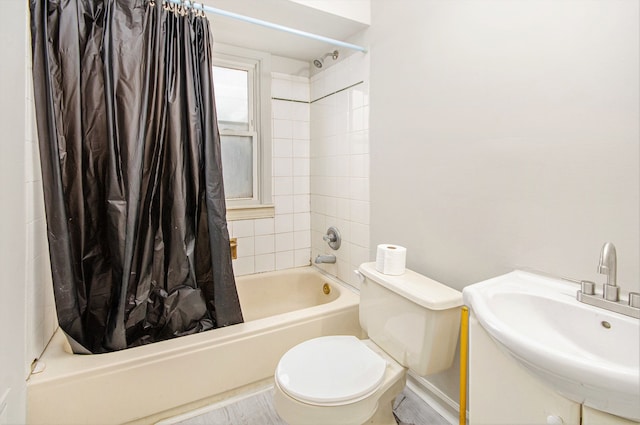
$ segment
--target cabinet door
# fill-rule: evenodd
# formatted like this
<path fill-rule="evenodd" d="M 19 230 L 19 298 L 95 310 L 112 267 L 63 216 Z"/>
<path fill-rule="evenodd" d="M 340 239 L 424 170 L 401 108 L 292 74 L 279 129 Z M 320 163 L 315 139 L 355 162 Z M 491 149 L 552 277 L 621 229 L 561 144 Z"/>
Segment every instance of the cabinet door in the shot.
<path fill-rule="evenodd" d="M 583 406 L 582 417 L 582 425 L 636 425 L 640 424 L 640 422 L 636 422 L 616 416 L 600 411 L 591 408 L 587 406 Z"/>
<path fill-rule="evenodd" d="M 469 425 L 523 425 L 557 423 L 580 425 L 580 405 L 561 396 L 543 384 L 500 348 L 482 327 L 472 313 L 469 322 Z M 547 422 L 556 418 L 555 422 Z M 561 418 L 562 422 L 556 420 Z"/>

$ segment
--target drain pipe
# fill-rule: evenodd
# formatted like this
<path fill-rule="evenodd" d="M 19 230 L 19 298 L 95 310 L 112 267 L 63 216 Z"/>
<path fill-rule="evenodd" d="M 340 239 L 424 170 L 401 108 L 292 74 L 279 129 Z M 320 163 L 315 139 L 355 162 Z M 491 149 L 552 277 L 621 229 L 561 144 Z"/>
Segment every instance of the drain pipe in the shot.
<path fill-rule="evenodd" d="M 459 417 L 459 425 L 466 425 L 467 397 L 467 376 L 468 354 L 468 327 L 469 311 L 468 307 L 464 306 L 461 308 L 460 353 L 460 392 L 459 396 L 460 400 Z"/>

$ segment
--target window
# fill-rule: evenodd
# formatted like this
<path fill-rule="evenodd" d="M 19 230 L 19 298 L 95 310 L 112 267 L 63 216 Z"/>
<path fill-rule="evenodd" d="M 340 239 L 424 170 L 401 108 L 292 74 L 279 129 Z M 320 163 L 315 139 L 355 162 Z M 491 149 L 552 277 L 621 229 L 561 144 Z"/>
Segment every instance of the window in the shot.
<path fill-rule="evenodd" d="M 225 193 L 228 200 L 255 200 L 257 193 L 257 162 L 254 156 L 257 137 L 253 124 L 253 96 L 250 96 L 251 88 L 249 82 L 253 80 L 253 69 L 237 69 L 220 66 L 214 66 L 215 95 L 217 111 L 218 124 L 221 136 L 221 144 L 225 189 Z"/>
<path fill-rule="evenodd" d="M 214 54 L 214 86 L 218 123 L 221 139 L 221 147 L 225 193 L 227 202 L 227 216 L 228 220 L 269 217 L 274 214 L 271 198 L 271 142 L 270 83 L 269 56 L 263 53 L 232 47 L 218 46 Z"/>

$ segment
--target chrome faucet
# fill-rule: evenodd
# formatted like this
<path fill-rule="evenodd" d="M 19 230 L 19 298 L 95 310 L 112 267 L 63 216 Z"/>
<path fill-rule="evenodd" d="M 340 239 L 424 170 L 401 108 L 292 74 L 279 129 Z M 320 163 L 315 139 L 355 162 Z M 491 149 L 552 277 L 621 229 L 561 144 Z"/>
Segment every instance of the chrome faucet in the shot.
<path fill-rule="evenodd" d="M 597 269 L 598 273 L 603 274 L 607 276 L 607 281 L 603 285 L 603 291 L 601 296 L 595 293 L 595 283 L 590 281 L 581 281 L 581 289 L 577 291 L 577 300 L 590 305 L 605 309 L 636 318 L 640 318 L 640 293 L 634 292 L 629 293 L 628 300 L 620 300 L 619 293 L 620 288 L 617 285 L 617 259 L 615 246 L 611 243 L 607 242 L 603 246 L 601 251 Z"/>
<path fill-rule="evenodd" d="M 327 263 L 332 263 L 330 264 L 336 263 L 336 256 L 334 255 L 319 255 L 315 258 L 315 262 L 316 264 Z"/>
<path fill-rule="evenodd" d="M 601 250 L 598 266 L 598 273 L 603 274 L 607 276 L 607 280 L 606 284 L 616 286 L 617 276 L 617 259 L 615 246 L 610 242 L 606 242 L 603 246 Z"/>
<path fill-rule="evenodd" d="M 603 297 L 608 301 L 618 302 L 619 298 L 619 288 L 616 284 L 617 278 L 617 259 L 615 246 L 611 242 L 606 242 L 603 246 L 601 250 L 598 266 L 598 273 L 603 274 L 607 276 L 607 280 L 605 284 L 603 284 Z"/>

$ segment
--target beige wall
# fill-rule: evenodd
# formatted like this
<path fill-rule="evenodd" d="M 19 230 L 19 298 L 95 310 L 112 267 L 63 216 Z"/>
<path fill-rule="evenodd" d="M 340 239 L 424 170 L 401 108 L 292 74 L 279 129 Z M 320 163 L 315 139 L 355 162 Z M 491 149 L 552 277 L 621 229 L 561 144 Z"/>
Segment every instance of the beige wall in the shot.
<path fill-rule="evenodd" d="M 371 19 L 370 8 L 370 0 L 351 0 L 347 1 L 341 0 L 290 0 L 292 1 L 309 7 L 314 8 L 349 19 L 367 24 L 370 24 Z"/>
<path fill-rule="evenodd" d="M 526 266 L 580 279 L 603 281 L 596 271 L 600 247 L 609 240 L 618 248 L 618 279 L 623 289 L 640 291 L 639 188 L 639 45 L 638 2 L 633 0 L 561 1 L 395 1 L 392 9 L 386 0 L 372 1 L 371 55 L 371 195 L 372 247 L 381 242 L 395 242 L 408 247 L 408 266 L 456 288 Z"/>
<path fill-rule="evenodd" d="M 618 279 L 624 290 L 640 290 L 639 195 L 639 13 L 637 0 L 541 0 L 524 2 L 507 0 L 459 1 L 396 0 L 390 8 L 388 0 L 373 0 L 370 35 L 371 87 L 370 141 L 371 145 L 371 248 L 380 243 L 396 243 L 408 247 L 407 267 L 457 288 L 524 266 L 580 279 L 603 281 L 595 272 L 600 248 L 605 241 L 612 241 L 618 249 Z M 457 370 L 428 378 L 453 399 L 457 399 Z"/>
<path fill-rule="evenodd" d="M 0 55 L 2 62 L 0 69 L 0 143 L 0 204 L 3 210 L 0 222 L 0 330 L 2 337 L 0 355 L 0 423 L 25 423 L 25 381 L 28 372 L 26 354 L 25 265 L 26 240 L 24 179 L 25 173 L 25 113 L 27 106 L 25 93 L 27 70 L 25 55 L 27 41 L 25 28 L 27 15 L 24 1 L 3 0 L 1 4 L 0 23 L 0 38 L 5 41 L 0 44 Z"/>
<path fill-rule="evenodd" d="M 25 168 L 24 179 L 25 211 L 24 221 L 26 226 L 26 277 L 26 309 L 27 341 L 26 350 L 27 360 L 29 364 L 40 356 L 58 326 L 54 297 L 48 243 L 47 239 L 42 176 L 41 171 L 35 112 L 35 104 L 33 90 L 31 50 L 29 45 L 26 54 L 26 95 L 24 159 Z"/>

